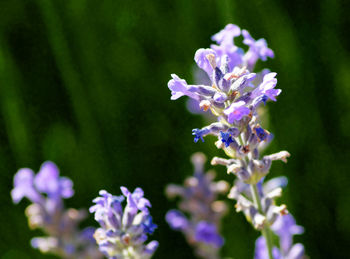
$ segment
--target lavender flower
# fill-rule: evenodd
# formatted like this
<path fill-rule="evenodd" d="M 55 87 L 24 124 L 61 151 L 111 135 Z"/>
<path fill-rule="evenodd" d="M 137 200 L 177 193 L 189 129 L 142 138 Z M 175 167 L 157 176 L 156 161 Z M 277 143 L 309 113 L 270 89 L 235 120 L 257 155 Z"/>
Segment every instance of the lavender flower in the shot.
<path fill-rule="evenodd" d="M 208 75 L 211 81 L 211 86 L 199 85 L 188 85 L 185 80 L 181 79 L 175 74 L 172 75 L 173 79 L 169 81 L 168 86 L 172 93 L 171 99 L 174 100 L 185 95 L 198 102 L 200 107 L 206 110 L 210 109 L 213 114 L 220 117 L 220 121 L 224 124 L 238 126 L 238 127 L 247 125 L 250 121 L 257 117 L 257 113 L 256 109 L 261 102 L 265 104 L 268 99 L 275 101 L 281 90 L 275 88 L 277 82 L 276 73 L 269 73 L 264 75 L 261 81 L 256 81 L 257 74 L 249 71 L 246 66 L 252 69 L 258 59 L 264 60 L 268 57 L 273 57 L 273 52 L 267 46 L 266 41 L 262 39 L 255 41 L 247 31 L 243 30 L 245 39 L 244 43 L 248 45 L 249 49 L 247 53 L 233 44 L 233 38 L 240 35 L 240 29 L 236 26 L 231 24 L 226 26 L 224 30 L 213 36 L 213 38 L 219 45 L 212 45 L 210 49 L 199 49 L 195 55 L 195 60 L 199 68 L 203 69 Z M 200 135 L 196 140 L 203 139 Z"/>
<path fill-rule="evenodd" d="M 129 259 L 133 258 L 144 259 L 151 258 L 158 246 L 158 242 L 154 241 L 144 244 L 148 238 L 148 234 L 152 234 L 157 226 L 153 223 L 152 218 L 149 212 L 150 202 L 144 196 L 142 188 L 136 188 L 132 194 L 126 187 L 120 187 L 124 196 L 114 196 L 104 190 L 99 191 L 100 196 L 92 201 L 96 204 L 90 208 L 90 212 L 95 214 L 95 220 L 99 223 L 101 227 L 97 229 L 94 235 L 100 250 L 106 257 L 113 259 Z M 123 210 L 122 203 L 126 198 L 126 204 Z"/>
<path fill-rule="evenodd" d="M 194 175 L 185 180 L 184 186 L 174 185 L 172 184 L 167 186 L 166 193 L 169 198 L 180 197 L 179 210 L 170 210 L 166 215 L 166 220 L 173 230 L 181 231 L 185 236 L 189 244 L 194 247 L 197 254 L 202 258 L 213 259 L 219 258 L 219 250 L 224 243 L 223 237 L 219 234 L 220 222 L 227 210 L 226 204 L 222 201 L 217 201 L 219 193 L 227 193 L 228 185 L 225 181 L 213 182 L 215 176 L 213 172 L 204 173 L 204 165 L 206 158 L 202 153 L 197 153 L 192 156 L 192 162 L 195 168 Z"/>
<path fill-rule="evenodd" d="M 267 57 L 273 58 L 274 54 L 272 50 L 267 47 L 267 44 L 265 39 L 260 39 L 256 41 L 252 38 L 248 31 L 244 30 L 242 30 L 242 34 L 244 38 L 243 44 L 250 46 L 248 51 L 243 58 L 243 61 L 249 69 L 253 68 L 257 60 L 260 59 L 263 61 L 266 61 Z"/>
<path fill-rule="evenodd" d="M 90 227 L 80 231 L 78 228 L 79 223 L 87 216 L 85 210 L 68 209 L 64 209 L 63 199 L 72 197 L 74 193 L 73 188 L 73 182 L 68 178 L 59 176 L 59 170 L 53 162 L 47 161 L 41 166 L 40 171 L 36 175 L 31 169 L 25 168 L 19 170 L 14 177 L 14 187 L 11 193 L 14 203 L 18 203 L 24 198 L 28 199 L 33 203 L 27 207 L 26 212 L 29 222 L 29 226 L 33 229 L 39 228 L 48 236 L 32 238 L 31 242 L 32 246 L 44 253 L 51 253 L 66 259 L 97 259 L 102 258 L 102 254 L 98 250 L 95 242 L 92 237 L 94 229 Z"/>
<path fill-rule="evenodd" d="M 218 121 L 200 129 L 194 129 L 192 133 L 195 137 L 194 141 L 203 140 L 206 135 L 217 136 L 216 146 L 224 151 L 228 159 L 216 157 L 212 158 L 212 165 L 223 165 L 227 167 L 227 173 L 235 175 L 237 179 L 230 193 L 230 198 L 237 200 L 236 209 L 244 213 L 248 221 L 252 223 L 253 227 L 262 233 L 266 248 L 258 250 L 270 259 L 277 254 L 279 250 L 273 249 L 270 226 L 274 224 L 279 217 L 288 213 L 285 205 L 276 205 L 275 199 L 282 194 L 282 184 L 277 180 L 272 181 L 274 185 L 270 182 L 264 183 L 265 178 L 269 172 L 272 162 L 278 160 L 285 162 L 290 155 L 287 151 L 281 151 L 273 154 L 261 156 L 263 150 L 272 139 L 272 135 L 261 126 L 262 122 L 258 111 L 269 100 L 275 101 L 281 90 L 275 88 L 277 83 L 276 74 L 266 69 L 258 73 L 252 72 L 258 59 L 264 61 L 275 56 L 273 51 L 267 47 L 265 39 L 254 40 L 246 30 L 241 31 L 238 26 L 229 24 L 223 30 L 211 37 L 218 45 L 213 44 L 210 48 L 196 50 L 195 59 L 198 67 L 207 73 L 211 81 L 209 85 L 187 85 L 181 88 L 174 86 L 177 76 L 172 75 L 174 79 L 169 81 L 168 87 L 172 92 L 173 100 L 185 95 L 199 103 L 199 107 L 205 111 L 210 110 L 213 115 L 217 116 Z M 186 231 L 191 228 L 191 224 L 185 221 L 186 217 L 181 213 L 170 212 L 170 225 L 184 232 L 187 237 Z M 234 45 L 234 38 L 242 34 L 244 39 L 243 43 L 250 48 L 246 51 Z M 215 230 L 207 224 L 204 232 L 206 237 L 202 240 L 215 240 Z M 281 240 L 290 240 L 281 236 Z M 258 246 L 262 246 L 261 240 Z M 186 196 L 186 201 L 190 199 Z"/>

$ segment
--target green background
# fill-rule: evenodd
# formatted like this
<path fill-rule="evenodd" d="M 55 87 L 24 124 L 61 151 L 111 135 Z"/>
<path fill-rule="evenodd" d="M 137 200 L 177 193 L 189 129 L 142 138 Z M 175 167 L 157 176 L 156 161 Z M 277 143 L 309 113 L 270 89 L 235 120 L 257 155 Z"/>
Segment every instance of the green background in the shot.
<path fill-rule="evenodd" d="M 159 227 L 153 237 L 161 242 L 155 258 L 194 258 L 180 233 L 171 231 L 164 220 L 165 211 L 175 206 L 175 202 L 168 202 L 164 195 L 164 188 L 168 182 L 181 183 L 193 170 L 188 158 L 193 152 L 203 151 L 210 157 L 221 154 L 213 145 L 214 139 L 209 137 L 206 142 L 194 144 L 190 130 L 204 125 L 203 118 L 186 112 L 185 98 L 172 102 L 167 85 L 171 72 L 193 83 L 194 52 L 197 48 L 210 46 L 210 36 L 231 22 L 250 31 L 254 38 L 266 38 L 276 57 L 262 65 L 278 73 L 279 86 L 283 91 L 277 103 L 269 103 L 270 121 L 269 130 L 275 134 L 275 139 L 268 151 L 288 150 L 292 155 L 287 165 L 277 162 L 272 167 L 271 176 L 286 175 L 290 181 L 281 201 L 286 203 L 300 225 L 305 226 L 305 233 L 296 239 L 304 244 L 310 258 L 348 258 L 350 239 L 350 207 L 349 146 L 350 116 L 349 1 L 343 0 L 281 1 L 176 0 L 171 1 L 83 0 L 56 1 L 44 0 L 12 0 L 0 2 L 0 187 L 1 193 L 0 258 L 48 258 L 30 247 L 29 239 L 41 233 L 29 230 L 24 213 L 27 200 L 14 207 L 10 199 L 13 175 L 20 167 L 29 167 L 37 171 L 43 161 L 52 160 L 61 168 L 61 174 L 74 180 L 76 195 L 67 202 L 67 206 L 88 208 L 100 188 L 119 195 L 119 186 L 142 187 L 153 205 L 152 214 Z M 252 258 L 255 238 L 259 235 L 246 222 L 242 214 L 237 214 L 232 211 L 225 219 L 224 232 L 226 242 L 222 255 L 238 258 Z M 224 168 L 217 167 L 219 178 L 233 179 L 227 177 Z M 91 219 L 85 224 L 95 224 Z"/>

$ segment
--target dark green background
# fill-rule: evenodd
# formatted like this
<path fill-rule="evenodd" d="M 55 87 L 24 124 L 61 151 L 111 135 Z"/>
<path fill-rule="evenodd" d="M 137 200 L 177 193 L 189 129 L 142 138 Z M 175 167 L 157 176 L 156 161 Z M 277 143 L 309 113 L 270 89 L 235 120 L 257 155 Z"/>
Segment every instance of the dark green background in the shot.
<path fill-rule="evenodd" d="M 246 1 L 210 0 L 147 1 L 87 0 L 52 1 L 48 0 L 12 0 L 0 2 L 0 186 L 1 193 L 0 258 L 49 258 L 30 248 L 30 237 L 41 234 L 28 229 L 24 213 L 27 201 L 14 206 L 10 199 L 13 175 L 19 167 L 29 167 L 37 170 L 42 162 L 49 159 L 56 162 L 62 173 L 74 180 L 76 195 L 66 203 L 73 207 L 88 207 L 100 188 L 119 195 L 119 186 L 142 187 L 153 205 L 152 214 L 159 227 L 154 236 L 161 244 L 154 258 L 193 258 L 192 253 L 180 234 L 169 229 L 164 220 L 164 214 L 176 203 L 167 201 L 163 193 L 168 182 L 179 183 L 193 171 L 188 157 L 195 151 L 204 151 L 210 156 L 221 153 L 213 147 L 214 138 L 208 138 L 206 142 L 194 144 L 190 129 L 205 125 L 202 118 L 188 113 L 185 107 L 185 98 L 172 103 L 167 85 L 172 72 L 192 83 L 193 56 L 196 49 L 209 46 L 211 36 L 231 22 L 249 30 L 255 38 L 266 38 L 276 57 L 263 65 L 278 73 L 279 87 L 284 90 L 277 103 L 269 103 L 270 117 L 269 130 L 276 135 L 270 151 L 288 150 L 292 155 L 287 165 L 276 162 L 271 171 L 272 176 L 283 174 L 289 177 L 289 185 L 281 202 L 286 202 L 300 225 L 305 226 L 305 234 L 299 237 L 311 258 L 348 258 L 350 239 L 349 137 L 350 117 L 349 0 Z M 232 213 L 225 218 L 224 233 L 227 241 L 222 254 L 238 259 L 252 258 L 256 233 L 245 221 L 242 214 Z M 227 178 L 224 168 L 217 167 L 218 176 Z"/>

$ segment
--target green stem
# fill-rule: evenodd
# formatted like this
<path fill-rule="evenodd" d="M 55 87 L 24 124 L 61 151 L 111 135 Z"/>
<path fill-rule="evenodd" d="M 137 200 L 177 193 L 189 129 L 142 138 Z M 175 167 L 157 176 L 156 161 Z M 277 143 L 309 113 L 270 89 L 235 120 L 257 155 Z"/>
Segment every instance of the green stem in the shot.
<path fill-rule="evenodd" d="M 273 259 L 272 248 L 272 242 L 270 230 L 268 226 L 264 226 L 264 227 L 261 231 L 265 239 L 269 257 L 269 259 Z M 251 184 L 250 187 L 251 187 L 251 191 L 253 198 L 254 203 L 255 205 L 258 209 L 261 214 L 263 214 L 262 206 L 260 200 L 258 191 L 257 186 L 256 184 Z"/>

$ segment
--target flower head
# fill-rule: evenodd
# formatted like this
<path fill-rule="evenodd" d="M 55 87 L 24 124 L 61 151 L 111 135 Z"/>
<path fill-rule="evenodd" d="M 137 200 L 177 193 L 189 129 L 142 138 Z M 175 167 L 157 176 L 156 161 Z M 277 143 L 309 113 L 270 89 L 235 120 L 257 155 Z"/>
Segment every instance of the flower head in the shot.
<path fill-rule="evenodd" d="M 72 208 L 64 209 L 63 199 L 72 197 L 74 193 L 73 186 L 73 182 L 68 178 L 60 176 L 58 167 L 52 162 L 48 161 L 43 163 L 39 171 L 36 175 L 31 169 L 25 168 L 19 170 L 14 177 L 14 187 L 11 193 L 13 201 L 17 203 L 24 197 L 28 198 L 32 203 L 26 209 L 26 214 L 28 218 L 30 227 L 34 229 L 40 229 L 47 235 L 42 237 L 36 237 L 31 240 L 31 246 L 37 249 L 44 253 L 52 253 L 65 258 L 70 258 L 83 259 L 87 258 L 94 259 L 101 259 L 102 255 L 98 250 L 95 242 L 92 238 L 92 234 L 95 230 L 91 227 L 81 230 L 78 227 L 79 223 L 87 216 L 85 210 L 77 210 Z"/>
<path fill-rule="evenodd" d="M 224 241 L 219 232 L 220 222 L 227 209 L 226 204 L 222 201 L 217 200 L 220 193 L 226 193 L 228 185 L 225 181 L 213 182 L 214 174 L 209 172 L 205 174 L 204 169 L 204 165 L 206 158 L 202 153 L 197 153 L 192 156 L 192 162 L 194 165 L 194 175 L 185 180 L 184 186 L 176 185 L 168 185 L 166 191 L 168 197 L 180 196 L 179 210 L 169 210 L 166 215 L 166 220 L 171 228 L 175 230 L 180 231 L 184 234 L 189 244 L 195 247 L 196 253 L 206 259 L 217 258 L 219 248 L 223 246 Z"/>
<path fill-rule="evenodd" d="M 101 195 L 92 201 L 96 204 L 90 208 L 90 212 L 95 214 L 95 218 L 101 227 L 97 229 L 94 236 L 100 249 L 108 258 L 128 258 L 127 253 L 131 254 L 136 258 L 146 259 L 151 257 L 158 246 L 158 242 L 154 241 L 144 244 L 148 238 L 148 234 L 152 234 L 157 226 L 153 222 L 151 215 L 149 213 L 149 208 L 151 205 L 148 199 L 144 198 L 144 194 L 142 188 L 136 188 L 132 193 L 125 187 L 121 187 L 123 196 L 115 196 L 103 190 L 98 193 Z M 123 203 L 126 199 L 126 204 L 123 209 Z"/>

